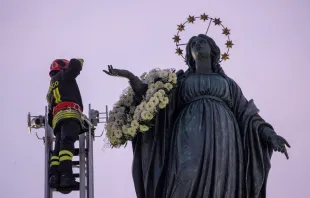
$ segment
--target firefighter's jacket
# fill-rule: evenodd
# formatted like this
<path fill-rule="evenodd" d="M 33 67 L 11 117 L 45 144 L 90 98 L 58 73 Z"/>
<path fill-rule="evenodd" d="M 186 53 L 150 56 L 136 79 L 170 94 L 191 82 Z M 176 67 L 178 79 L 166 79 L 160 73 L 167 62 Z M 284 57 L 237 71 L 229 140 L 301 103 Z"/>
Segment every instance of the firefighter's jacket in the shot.
<path fill-rule="evenodd" d="M 83 67 L 82 62 L 76 59 L 71 59 L 67 68 L 64 68 L 51 78 L 50 84 L 47 95 L 47 100 L 49 108 L 47 109 L 49 110 L 48 117 L 49 124 L 54 130 L 58 122 L 64 119 L 69 118 L 77 119 L 82 122 L 81 116 L 80 112 L 73 109 L 69 111 L 68 110 L 60 111 L 53 116 L 53 109 L 59 104 L 63 102 L 73 102 L 79 105 L 83 111 L 83 106 L 82 99 L 78 85 L 76 79 Z"/>

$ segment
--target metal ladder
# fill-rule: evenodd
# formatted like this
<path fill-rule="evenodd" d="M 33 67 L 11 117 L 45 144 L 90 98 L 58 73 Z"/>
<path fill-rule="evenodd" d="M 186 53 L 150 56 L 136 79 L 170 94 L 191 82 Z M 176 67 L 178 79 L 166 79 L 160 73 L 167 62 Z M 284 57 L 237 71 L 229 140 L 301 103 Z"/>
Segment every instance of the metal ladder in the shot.
<path fill-rule="evenodd" d="M 108 116 L 108 107 L 106 106 L 105 112 L 100 113 L 99 111 L 92 109 L 90 103 L 89 105 L 88 118 L 83 114 L 84 119 L 89 125 L 89 131 L 79 135 L 79 148 L 75 148 L 74 156 L 78 156 L 80 160 L 74 161 L 73 159 L 73 168 L 79 168 L 79 173 L 74 173 L 74 176 L 79 179 L 79 186 L 71 191 L 79 191 L 79 198 L 94 198 L 94 180 L 93 157 L 93 142 L 96 137 L 100 137 L 103 135 L 103 131 L 99 136 L 95 136 L 95 127 L 100 123 L 106 123 Z M 48 183 L 49 177 L 49 164 L 53 148 L 53 144 L 55 140 L 52 129 L 49 125 L 44 123 L 48 123 L 48 111 L 46 105 L 45 110 L 45 115 L 31 116 L 30 111 L 28 114 L 28 130 L 30 134 L 32 129 L 39 129 L 44 128 L 46 134 L 42 137 L 39 137 L 36 131 L 36 135 L 38 139 L 43 140 L 45 147 L 45 171 L 44 198 L 53 198 L 53 192 L 57 192 L 57 190 L 50 188 Z M 101 116 L 104 114 L 103 118 Z"/>

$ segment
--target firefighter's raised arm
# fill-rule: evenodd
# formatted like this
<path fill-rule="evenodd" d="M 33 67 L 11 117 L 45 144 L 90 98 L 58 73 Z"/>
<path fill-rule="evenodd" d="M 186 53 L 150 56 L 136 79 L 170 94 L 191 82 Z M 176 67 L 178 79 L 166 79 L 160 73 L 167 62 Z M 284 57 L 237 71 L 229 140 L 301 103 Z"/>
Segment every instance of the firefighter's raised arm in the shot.
<path fill-rule="evenodd" d="M 63 74 L 65 79 L 75 79 L 80 73 L 80 72 L 82 69 L 84 61 L 83 59 L 71 59 L 69 63 L 68 67 L 64 68 L 63 70 Z"/>

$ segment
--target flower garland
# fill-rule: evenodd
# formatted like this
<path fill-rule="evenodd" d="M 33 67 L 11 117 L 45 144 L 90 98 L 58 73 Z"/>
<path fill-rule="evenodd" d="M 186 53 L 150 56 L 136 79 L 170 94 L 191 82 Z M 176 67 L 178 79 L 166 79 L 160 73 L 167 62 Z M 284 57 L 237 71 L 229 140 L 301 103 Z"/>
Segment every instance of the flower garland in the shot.
<path fill-rule="evenodd" d="M 107 140 L 110 147 L 119 147 L 126 144 L 128 140 L 132 140 L 138 132 L 146 132 L 151 128 L 155 118 L 158 111 L 165 108 L 169 103 L 169 99 L 171 91 L 176 87 L 177 83 L 177 76 L 174 69 L 154 69 L 147 73 L 142 74 L 140 78 L 142 82 L 148 85 L 148 88 L 144 97 L 140 104 L 136 106 L 133 105 L 134 101 L 134 90 L 130 87 L 126 88 L 120 98 L 118 102 L 116 102 L 113 108 L 109 113 L 109 117 L 107 122 L 105 126 Z"/>

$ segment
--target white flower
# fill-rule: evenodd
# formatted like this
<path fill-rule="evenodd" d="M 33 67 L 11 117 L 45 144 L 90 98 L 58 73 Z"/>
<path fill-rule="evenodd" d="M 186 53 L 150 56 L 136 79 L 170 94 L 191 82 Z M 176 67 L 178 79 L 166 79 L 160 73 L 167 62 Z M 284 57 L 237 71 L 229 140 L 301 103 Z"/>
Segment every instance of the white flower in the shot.
<path fill-rule="evenodd" d="M 136 128 L 131 127 L 129 128 L 128 129 L 127 135 L 128 134 L 133 137 L 135 136 L 136 132 Z"/>
<path fill-rule="evenodd" d="M 118 102 L 114 105 L 113 109 L 109 113 L 109 118 L 107 124 L 105 125 L 106 133 L 107 138 L 109 139 L 112 146 L 119 146 L 124 143 L 123 140 L 128 140 L 135 136 L 138 129 L 141 133 L 150 130 L 150 126 L 139 121 L 143 120 L 147 122 L 153 120 L 156 115 L 158 108 L 162 109 L 166 107 L 169 102 L 169 99 L 167 94 L 177 83 L 177 76 L 174 72 L 174 69 L 164 69 L 154 68 L 149 73 L 145 73 L 140 76 L 141 80 L 148 85 L 148 89 L 146 93 L 143 98 L 142 102 L 137 106 L 133 106 L 134 97 L 134 93 L 132 87 L 127 87 L 120 96 Z"/>
<path fill-rule="evenodd" d="M 144 120 L 152 120 L 154 116 L 153 115 L 153 114 L 148 111 L 143 111 L 141 114 L 141 118 Z"/>
<path fill-rule="evenodd" d="M 164 78 L 168 76 L 168 72 L 164 70 L 162 70 L 158 72 L 158 77 L 160 78 Z"/>
<path fill-rule="evenodd" d="M 140 106 L 142 110 L 145 109 L 146 105 L 146 102 L 144 101 L 142 101 L 139 106 Z"/>
<path fill-rule="evenodd" d="M 142 104 L 138 105 L 135 109 L 135 112 L 140 111 L 142 111 L 143 107 L 140 105 Z"/>
<path fill-rule="evenodd" d="M 163 103 L 168 104 L 169 102 L 169 98 L 167 97 L 164 97 L 160 98 L 160 101 Z"/>
<path fill-rule="evenodd" d="M 114 131 L 114 136 L 117 138 L 121 138 L 122 136 L 122 131 L 119 129 L 118 129 Z"/>
<path fill-rule="evenodd" d="M 155 84 L 157 88 L 158 89 L 162 89 L 164 87 L 164 83 L 160 81 L 157 81 Z"/>
<path fill-rule="evenodd" d="M 153 112 L 156 106 L 156 105 L 150 102 L 149 101 L 146 105 L 146 108 L 145 109 L 150 112 Z"/>
<path fill-rule="evenodd" d="M 134 114 L 133 119 L 136 120 L 140 120 L 140 116 L 141 112 L 140 114 Z"/>
<path fill-rule="evenodd" d="M 159 92 L 164 96 L 166 93 L 163 89 L 161 89 L 157 91 Z"/>
<path fill-rule="evenodd" d="M 150 100 L 150 99 L 153 95 L 153 93 L 147 92 L 145 96 L 145 100 Z"/>
<path fill-rule="evenodd" d="M 174 86 L 170 83 L 166 83 L 164 86 L 169 92 L 173 87 Z"/>
<path fill-rule="evenodd" d="M 150 88 L 147 90 L 147 94 L 148 93 L 152 95 L 158 90 L 155 88 Z"/>
<path fill-rule="evenodd" d="M 141 115 L 142 120 L 147 120 L 146 113 L 147 115 L 147 111 L 143 111 L 142 110 Z"/>
<path fill-rule="evenodd" d="M 125 107 L 119 106 L 115 106 L 113 109 L 113 113 L 124 113 L 125 111 Z"/>
<path fill-rule="evenodd" d="M 153 89 L 153 90 L 157 89 L 157 85 L 155 83 L 151 83 L 153 84 L 149 85 L 149 89 Z"/>
<path fill-rule="evenodd" d="M 154 94 L 154 97 L 158 98 L 158 99 L 162 97 L 163 97 L 163 95 L 161 91 L 160 90 L 158 91 Z"/>
<path fill-rule="evenodd" d="M 175 73 L 170 73 L 169 76 L 168 81 L 174 84 L 176 84 L 177 80 L 177 77 Z"/>
<path fill-rule="evenodd" d="M 129 107 L 132 105 L 133 99 L 132 97 L 127 96 L 123 101 L 124 106 Z"/>
<path fill-rule="evenodd" d="M 109 129 L 110 130 L 106 130 L 106 137 L 109 138 L 113 135 L 112 131 Z"/>
<path fill-rule="evenodd" d="M 136 106 L 131 106 L 130 108 L 130 112 L 129 110 L 130 114 L 134 114 L 136 108 L 134 107 Z"/>
<path fill-rule="evenodd" d="M 145 125 L 140 125 L 139 130 L 142 132 L 148 131 L 149 129 L 149 127 Z"/>
<path fill-rule="evenodd" d="M 114 136 L 113 136 L 109 138 L 111 145 L 117 145 L 117 141 L 118 142 L 116 137 Z"/>
<path fill-rule="evenodd" d="M 177 79 L 176 78 L 172 80 L 173 85 L 174 84 L 177 84 Z"/>
<path fill-rule="evenodd" d="M 125 134 L 127 134 L 128 128 L 126 125 L 123 125 L 122 128 L 122 132 Z"/>
<path fill-rule="evenodd" d="M 149 103 L 154 104 L 152 105 L 157 105 L 159 103 L 159 99 L 155 96 L 154 96 L 150 98 Z"/>
<path fill-rule="evenodd" d="M 133 120 L 131 123 L 131 127 L 137 129 L 139 126 L 139 124 L 137 120 Z"/>
<path fill-rule="evenodd" d="M 161 103 L 163 102 L 159 103 L 159 107 L 160 109 L 164 109 L 165 108 L 167 104 L 165 103 Z"/>

